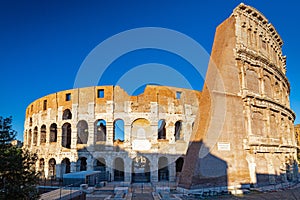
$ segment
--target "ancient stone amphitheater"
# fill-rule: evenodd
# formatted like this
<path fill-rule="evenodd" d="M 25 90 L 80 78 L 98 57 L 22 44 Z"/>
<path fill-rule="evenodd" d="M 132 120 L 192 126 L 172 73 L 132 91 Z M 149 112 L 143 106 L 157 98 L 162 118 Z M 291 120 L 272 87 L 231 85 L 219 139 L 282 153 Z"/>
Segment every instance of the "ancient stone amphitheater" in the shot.
<path fill-rule="evenodd" d="M 143 94 L 136 96 L 130 96 L 118 86 L 101 86 L 68 90 L 49 95 L 35 101 L 27 107 L 24 138 L 25 147 L 39 154 L 37 167 L 45 177 L 55 176 L 59 178 L 65 173 L 86 170 L 98 170 L 107 171 L 111 181 L 144 182 L 177 181 L 179 187 L 188 188 L 225 186 L 246 187 L 289 182 L 297 179 L 298 171 L 296 158 L 297 146 L 294 134 L 294 113 L 289 106 L 290 84 L 286 76 L 286 58 L 282 53 L 283 41 L 272 24 L 257 10 L 241 3 L 233 12 L 231 16 L 217 27 L 204 87 L 202 92 L 162 86 L 147 86 Z"/>

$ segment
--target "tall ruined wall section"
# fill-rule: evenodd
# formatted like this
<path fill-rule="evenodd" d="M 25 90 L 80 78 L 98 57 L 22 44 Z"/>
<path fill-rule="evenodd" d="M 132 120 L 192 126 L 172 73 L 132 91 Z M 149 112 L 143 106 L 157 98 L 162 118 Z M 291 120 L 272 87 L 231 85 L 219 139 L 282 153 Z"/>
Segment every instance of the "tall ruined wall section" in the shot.
<path fill-rule="evenodd" d="M 290 86 L 286 76 L 286 57 L 282 55 L 282 40 L 274 28 L 262 14 L 252 7 L 240 4 L 229 18 L 219 25 L 216 31 L 210 62 L 200 103 L 200 122 L 197 130 L 194 135 L 194 143 L 187 153 L 187 159 L 195 161 L 185 165 L 179 185 L 188 188 L 198 185 L 214 186 L 221 185 L 234 186 L 252 184 L 272 184 L 282 182 L 291 181 L 296 178 L 296 152 L 297 146 L 295 141 L 293 123 L 296 116 L 290 108 L 289 98 Z M 213 116 L 216 109 L 223 109 L 216 104 L 222 97 L 225 101 L 223 108 L 225 112 L 223 126 L 220 131 L 211 132 L 211 128 L 222 122 Z M 200 157 L 204 146 L 209 149 L 209 154 L 204 157 Z M 212 169 L 207 167 L 220 162 L 220 169 Z M 207 116 L 202 116 L 204 111 Z"/>

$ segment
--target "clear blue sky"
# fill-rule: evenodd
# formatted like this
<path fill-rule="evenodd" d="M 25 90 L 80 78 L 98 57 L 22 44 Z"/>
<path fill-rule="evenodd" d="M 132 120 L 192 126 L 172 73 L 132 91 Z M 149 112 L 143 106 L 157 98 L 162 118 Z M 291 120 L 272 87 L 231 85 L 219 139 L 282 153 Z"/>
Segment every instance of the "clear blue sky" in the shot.
<path fill-rule="evenodd" d="M 142 27 L 161 27 L 175 30 L 185 34 L 197 41 L 210 54 L 216 27 L 231 14 L 233 9 L 241 2 L 236 0 L 196 1 L 159 0 L 139 1 L 122 0 L 92 1 L 71 1 L 45 0 L 27 1 L 1 0 L 0 5 L 0 60 L 1 74 L 0 83 L 1 87 L 0 110 L 0 116 L 13 116 L 13 128 L 18 131 L 18 139 L 22 140 L 25 111 L 27 105 L 36 99 L 45 95 L 73 87 L 75 76 L 87 54 L 101 42 L 113 35 L 126 30 Z M 283 52 L 287 57 L 287 75 L 291 84 L 291 108 L 300 116 L 300 98 L 299 93 L 300 87 L 298 63 L 300 42 L 298 32 L 299 18 L 299 1 L 276 1 L 242 1 L 246 4 L 253 6 L 264 14 L 275 27 L 284 40 Z M 102 84 L 111 84 L 110 80 L 120 76 L 121 70 L 134 66 L 153 62 L 165 64 L 176 68 L 180 64 L 186 63 L 175 56 L 166 52 L 154 50 L 139 51 L 123 56 L 114 63 L 118 70 L 112 68 L 106 73 L 110 78 L 102 81 Z M 197 86 L 193 86 L 197 89 L 202 89 L 202 82 Z M 192 71 L 187 70 L 187 76 L 194 75 Z M 295 123 L 300 123 L 298 117 Z"/>

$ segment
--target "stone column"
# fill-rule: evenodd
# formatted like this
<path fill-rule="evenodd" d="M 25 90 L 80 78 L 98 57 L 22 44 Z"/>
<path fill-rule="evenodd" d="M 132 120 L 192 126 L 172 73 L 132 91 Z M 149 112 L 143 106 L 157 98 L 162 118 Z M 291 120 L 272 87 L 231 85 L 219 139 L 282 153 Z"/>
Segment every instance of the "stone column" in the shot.
<path fill-rule="evenodd" d="M 125 160 L 124 158 L 124 175 L 125 173 L 124 181 L 127 182 L 131 182 L 132 180 L 132 160 L 130 158 L 126 158 Z"/>
<path fill-rule="evenodd" d="M 88 123 L 88 135 L 89 133 L 88 138 L 87 144 L 88 148 L 92 148 L 90 147 L 94 146 L 95 142 L 95 132 L 94 121 L 89 120 Z"/>
<path fill-rule="evenodd" d="M 169 162 L 168 168 L 169 172 L 169 181 L 171 182 L 175 182 L 176 180 L 176 167 L 175 162 Z"/>
<path fill-rule="evenodd" d="M 56 164 L 56 177 L 58 178 L 62 178 L 62 173 L 63 175 L 62 170 L 62 165 L 60 164 Z"/>
<path fill-rule="evenodd" d="M 71 132 L 72 130 L 71 135 L 71 149 L 76 149 L 77 141 L 77 129 L 75 121 L 73 121 L 73 123 L 71 125 Z"/>
<path fill-rule="evenodd" d="M 49 172 L 49 166 L 47 160 L 43 161 L 45 162 L 44 165 L 44 170 L 45 178 L 48 178 Z"/>
<path fill-rule="evenodd" d="M 70 170 L 71 174 L 72 172 L 76 172 L 77 171 L 76 166 L 76 162 L 71 162 L 70 165 Z"/>
<path fill-rule="evenodd" d="M 62 127 L 59 125 L 57 125 L 57 141 L 56 146 L 57 148 L 61 148 L 62 146 Z"/>
<path fill-rule="evenodd" d="M 124 124 L 124 140 L 127 141 L 128 145 L 131 145 L 132 141 L 131 140 L 131 124 Z"/>
<path fill-rule="evenodd" d="M 154 157 L 150 164 L 150 169 L 151 175 L 150 179 L 152 183 L 154 183 L 158 182 L 158 162 L 157 157 Z"/>
<path fill-rule="evenodd" d="M 113 146 L 114 138 L 113 134 L 114 130 L 114 125 L 113 121 L 109 121 L 109 119 L 106 123 L 106 145 L 111 146 Z"/>
<path fill-rule="evenodd" d="M 87 171 L 89 171 L 93 170 L 93 163 L 94 159 L 90 157 L 88 158 L 87 159 Z"/>

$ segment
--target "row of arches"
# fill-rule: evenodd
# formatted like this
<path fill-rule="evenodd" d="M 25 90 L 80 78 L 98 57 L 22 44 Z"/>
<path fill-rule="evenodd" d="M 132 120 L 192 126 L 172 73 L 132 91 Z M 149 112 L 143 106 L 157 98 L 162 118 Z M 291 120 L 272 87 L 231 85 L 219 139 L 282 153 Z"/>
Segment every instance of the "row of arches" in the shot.
<path fill-rule="evenodd" d="M 272 78 L 267 74 L 266 74 L 259 76 L 259 73 L 253 68 L 248 68 L 246 71 L 246 82 L 245 80 L 246 85 L 245 85 L 248 90 L 257 94 L 261 94 L 273 99 L 276 101 L 281 103 L 285 105 L 289 105 L 289 99 L 288 97 L 289 95 L 287 86 L 276 78 Z"/>
<path fill-rule="evenodd" d="M 31 129 L 25 131 L 25 140 L 28 146 L 37 145 L 39 140 L 39 144 L 45 144 L 48 139 L 50 143 L 57 142 L 58 136 L 58 127 L 56 123 L 52 123 L 49 128 L 49 138 L 47 138 L 47 130 L 46 125 L 42 125 L 39 133 L 37 125 L 33 130 L 33 133 Z M 150 123 L 148 120 L 141 118 L 134 121 L 131 126 L 132 131 L 132 135 L 135 135 L 133 130 L 138 129 L 136 135 L 131 137 L 146 137 L 146 134 L 151 132 Z M 107 132 L 106 121 L 102 119 L 94 121 L 94 131 L 95 135 L 94 139 L 94 143 L 103 142 L 107 141 Z M 76 124 L 77 132 L 77 144 L 87 144 L 89 137 L 89 127 L 87 121 L 81 120 Z M 61 128 L 61 146 L 67 148 L 71 148 L 72 132 L 72 126 L 70 122 L 65 122 Z M 113 140 L 116 141 L 117 140 L 124 141 L 125 134 L 124 129 L 124 122 L 122 119 L 118 119 L 113 122 Z M 158 130 L 157 139 L 162 140 L 167 139 L 167 132 L 166 125 L 167 127 L 166 120 L 162 119 L 158 121 Z M 174 126 L 174 136 L 175 140 L 183 140 L 184 138 L 183 130 L 182 125 L 182 121 L 177 121 Z M 141 129 L 143 133 L 141 136 Z"/>
<path fill-rule="evenodd" d="M 151 182 L 151 173 L 157 173 L 158 181 L 169 181 L 169 162 L 168 158 L 163 156 L 159 157 L 157 165 L 157 170 L 150 171 L 150 165 L 151 161 L 147 157 L 143 156 L 138 156 L 132 160 L 131 178 L 132 182 Z M 45 159 L 41 158 L 39 161 L 38 171 L 39 171 L 41 177 L 45 177 L 46 175 L 45 171 L 47 170 L 47 178 L 54 178 L 59 173 L 61 178 L 63 174 L 71 173 L 72 169 L 72 164 L 69 158 L 64 158 L 59 164 L 54 158 L 50 158 L 48 162 L 48 169 L 45 168 Z M 125 171 L 129 171 L 124 168 L 126 167 L 123 158 L 119 157 L 115 157 L 111 171 L 113 174 L 113 181 L 125 181 Z M 109 166 L 108 167 L 106 161 L 103 157 L 99 157 L 93 161 L 93 170 L 96 171 L 106 172 L 108 170 Z M 80 157 L 75 164 L 75 171 L 87 171 L 87 157 Z M 175 161 L 176 173 L 180 173 L 182 169 L 184 161 L 184 157 L 180 157 Z M 56 171 L 60 169 L 60 172 Z"/>

